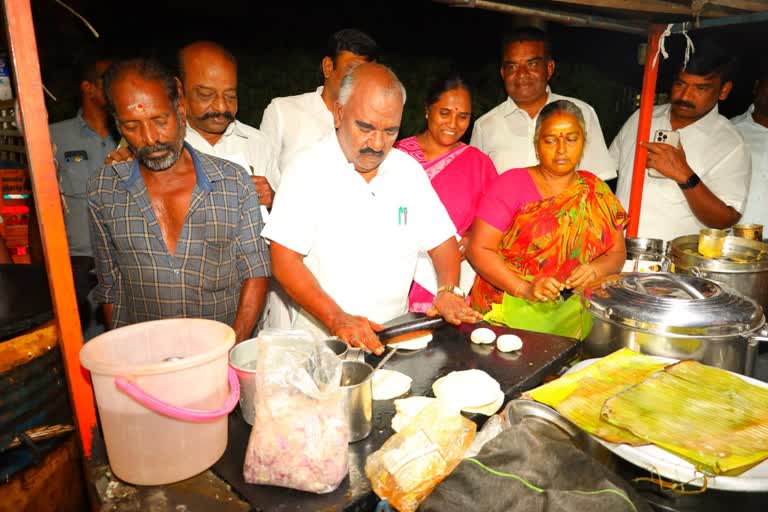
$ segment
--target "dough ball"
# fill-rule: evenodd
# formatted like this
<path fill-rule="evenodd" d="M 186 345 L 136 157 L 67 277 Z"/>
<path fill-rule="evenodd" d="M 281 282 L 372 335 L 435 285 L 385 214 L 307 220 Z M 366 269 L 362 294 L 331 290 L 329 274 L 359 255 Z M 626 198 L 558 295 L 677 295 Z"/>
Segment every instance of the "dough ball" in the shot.
<path fill-rule="evenodd" d="M 496 338 L 496 334 L 491 329 L 487 328 L 478 328 L 471 332 L 471 342 L 478 344 L 492 344 Z"/>
<path fill-rule="evenodd" d="M 499 337 L 496 341 L 498 350 L 502 352 L 509 352 L 516 351 L 521 349 L 523 345 L 521 338 L 519 336 L 510 334 L 506 334 Z"/>

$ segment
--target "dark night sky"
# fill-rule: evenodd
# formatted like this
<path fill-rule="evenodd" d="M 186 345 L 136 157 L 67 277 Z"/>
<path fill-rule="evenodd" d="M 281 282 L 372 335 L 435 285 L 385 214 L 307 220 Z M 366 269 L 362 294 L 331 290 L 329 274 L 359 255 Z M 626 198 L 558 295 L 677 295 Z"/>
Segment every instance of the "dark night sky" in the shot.
<path fill-rule="evenodd" d="M 197 1 L 126 0 L 66 0 L 90 21 L 103 36 L 96 41 L 81 22 L 52 0 L 32 0 L 44 82 L 57 90 L 62 99 L 58 105 L 49 106 L 52 120 L 69 113 L 76 89 L 71 76 L 72 63 L 84 49 L 94 45 L 106 53 L 118 55 L 153 55 L 170 62 L 177 48 L 187 42 L 200 39 L 213 39 L 232 49 L 240 61 L 241 86 L 250 85 L 257 90 L 245 98 L 241 94 L 241 117 L 257 125 L 262 110 L 271 95 L 294 94 L 320 83 L 319 64 L 328 35 L 339 28 L 354 26 L 370 32 L 382 47 L 383 61 L 406 75 L 404 81 L 409 89 L 424 87 L 429 75 L 419 81 L 418 66 L 439 62 L 470 74 L 492 93 L 481 107 L 494 104 L 503 94 L 497 68 L 500 38 L 505 29 L 517 22 L 513 16 L 476 9 L 453 8 L 426 0 L 353 1 L 345 0 L 323 2 L 228 0 Z M 637 44 L 643 41 L 643 37 L 620 33 L 550 24 L 548 29 L 554 38 L 556 59 L 560 70 L 584 68 L 598 70 L 604 78 L 639 90 L 643 68 L 636 63 Z M 743 59 L 734 96 L 721 107 L 727 116 L 744 111 L 749 102 L 757 50 L 765 54 L 768 24 L 762 23 L 709 32 Z M 601 91 L 597 84 L 580 84 L 578 91 L 586 101 L 599 102 Z M 679 61 L 681 53 L 679 35 L 670 43 L 671 55 Z M 269 77 L 277 74 L 287 77 L 285 83 L 273 80 L 268 90 L 258 90 Z M 659 92 L 668 87 L 667 73 L 660 78 Z M 662 66 L 662 71 L 671 71 L 677 64 Z M 244 78 L 255 80 L 253 84 L 242 84 Z"/>

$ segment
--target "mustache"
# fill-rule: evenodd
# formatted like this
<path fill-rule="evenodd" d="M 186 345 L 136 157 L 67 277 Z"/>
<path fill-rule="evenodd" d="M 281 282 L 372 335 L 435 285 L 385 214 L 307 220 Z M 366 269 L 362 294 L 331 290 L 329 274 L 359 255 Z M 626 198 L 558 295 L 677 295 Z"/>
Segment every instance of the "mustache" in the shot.
<path fill-rule="evenodd" d="M 158 143 L 153 145 L 147 146 L 140 148 L 135 151 L 137 157 L 141 159 L 149 159 L 149 154 L 156 152 L 165 151 L 174 152 L 175 150 L 174 146 L 169 143 Z"/>
<path fill-rule="evenodd" d="M 682 100 L 677 100 L 673 102 L 674 105 L 681 106 L 693 109 L 695 108 L 695 105 L 689 102 Z"/>
<path fill-rule="evenodd" d="M 374 156 L 383 156 L 385 152 L 381 151 L 376 151 L 368 147 L 366 147 L 362 149 L 359 152 L 361 155 L 370 154 Z"/>
<path fill-rule="evenodd" d="M 225 117 L 224 118 L 231 122 L 234 121 L 235 117 L 233 113 L 229 111 L 221 111 L 223 112 L 216 111 L 212 111 L 206 113 L 197 119 L 201 121 L 213 118 Z"/>

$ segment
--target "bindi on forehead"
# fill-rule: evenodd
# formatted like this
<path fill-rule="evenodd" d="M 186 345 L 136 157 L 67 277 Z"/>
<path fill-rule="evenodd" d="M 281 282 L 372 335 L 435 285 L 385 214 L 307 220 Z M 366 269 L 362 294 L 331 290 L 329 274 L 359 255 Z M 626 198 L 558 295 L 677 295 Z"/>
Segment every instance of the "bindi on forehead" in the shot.
<path fill-rule="evenodd" d="M 131 104 L 126 107 L 129 111 L 140 111 L 138 112 L 144 111 L 145 107 L 142 103 L 133 103 L 135 104 Z"/>

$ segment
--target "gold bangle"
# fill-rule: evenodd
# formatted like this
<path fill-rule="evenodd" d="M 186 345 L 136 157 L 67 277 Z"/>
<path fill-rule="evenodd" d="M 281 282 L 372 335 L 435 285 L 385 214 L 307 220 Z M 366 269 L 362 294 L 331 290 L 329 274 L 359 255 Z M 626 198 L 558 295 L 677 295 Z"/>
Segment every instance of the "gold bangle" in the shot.
<path fill-rule="evenodd" d="M 513 296 L 519 298 L 518 293 L 520 288 L 528 283 L 524 281 L 522 283 L 518 284 L 518 285 L 515 289 Z"/>

